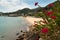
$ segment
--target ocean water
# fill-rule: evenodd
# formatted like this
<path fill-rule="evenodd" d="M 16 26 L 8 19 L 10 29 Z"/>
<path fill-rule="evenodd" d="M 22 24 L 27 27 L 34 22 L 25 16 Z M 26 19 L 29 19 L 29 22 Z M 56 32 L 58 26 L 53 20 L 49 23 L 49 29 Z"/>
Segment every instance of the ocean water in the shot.
<path fill-rule="evenodd" d="M 19 33 L 21 34 L 20 30 L 26 31 L 28 26 L 29 26 L 29 22 L 27 22 L 27 19 L 26 21 L 24 17 L 6 17 L 0 16 L 0 40 L 16 40 L 17 36 L 16 33 L 20 32 Z"/>

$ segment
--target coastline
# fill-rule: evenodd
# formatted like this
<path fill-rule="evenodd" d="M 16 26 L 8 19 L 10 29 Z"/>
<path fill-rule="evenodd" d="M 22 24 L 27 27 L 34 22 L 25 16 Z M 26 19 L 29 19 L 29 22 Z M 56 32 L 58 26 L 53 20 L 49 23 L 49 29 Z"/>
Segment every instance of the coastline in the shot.
<path fill-rule="evenodd" d="M 44 19 L 40 18 L 37 18 L 33 16 L 28 16 L 24 18 L 29 22 L 29 24 L 27 28 L 26 28 L 28 32 L 32 29 L 35 27 L 31 27 L 34 25 L 34 21 L 39 21 Z M 43 24 L 43 23 L 42 22 L 42 24 Z"/>
<path fill-rule="evenodd" d="M 26 36 L 28 35 L 28 32 L 31 36 L 33 34 L 30 34 L 30 31 L 34 28 L 32 26 L 34 25 L 34 21 L 39 21 L 44 19 L 40 18 L 37 18 L 32 16 L 28 16 L 23 18 L 25 18 L 25 20 L 26 20 L 30 23 L 28 27 L 27 26 L 27 31 L 25 32 L 21 35 L 18 36 L 16 40 L 20 40 L 21 37 L 25 38 L 23 36 L 23 34 Z M 39 38 L 39 40 L 42 40 L 42 38 Z M 21 38 L 21 40 L 22 40 L 22 39 Z M 25 39 L 25 40 L 26 40 L 27 39 Z"/>
<path fill-rule="evenodd" d="M 3 25 L 2 24 L 0 24 L 0 29 L 2 27 L 5 27 L 1 29 L 4 31 L 4 33 L 2 32 L 2 34 L 0 34 L 0 40 L 16 40 L 16 39 L 19 35 L 22 35 L 22 33 L 20 32 L 21 30 L 26 31 L 27 27 L 29 26 L 30 23 L 28 21 L 26 21 L 25 17 L 22 16 L 19 16 L 19 17 L 7 17 L 7 16 L 5 17 L 5 16 L 0 17 L 0 19 L 2 19 L 0 20 L 3 23 Z M 19 33 L 19 35 L 16 35 L 17 33 Z M 4 19 L 4 20 L 3 20 Z M 1 20 L 2 20 L 2 21 Z M 1 25 L 2 25 L 2 26 Z M 4 30 L 3 30 L 4 29 Z"/>
<path fill-rule="evenodd" d="M 4 37 L 4 38 L 1 38 L 1 40 L 9 40 L 10 39 L 10 40 L 16 40 L 17 37 L 23 34 L 23 33 L 21 34 L 21 32 L 20 32 L 21 29 L 20 27 L 24 27 L 24 28 L 22 28 L 22 30 L 24 30 L 24 31 L 26 30 L 26 31 L 29 31 L 29 27 L 34 24 L 34 21 L 40 21 L 40 20 L 43 20 L 41 18 L 37 18 L 32 16 L 23 17 L 23 16 L 16 17 L 18 21 L 16 21 L 14 22 L 15 19 L 15 17 L 5 17 L 5 20 L 10 20 L 11 22 L 10 21 L 8 26 L 11 25 L 11 31 L 10 28 L 8 27 L 9 29 L 6 31 L 7 33 L 5 33 L 0 36 Z M 12 24 L 10 24 L 12 22 L 12 23 L 18 22 L 19 24 L 20 25 L 20 23 L 24 26 L 18 26 L 16 27 L 14 26 L 15 24 L 13 24 L 13 26 L 12 26 Z M 18 33 L 19 32 L 19 35 L 16 35 L 16 33 Z M 22 22 L 18 22 L 18 21 L 22 20 Z M 23 20 L 19 18 L 23 18 Z M 28 22 L 28 23 L 25 23 L 25 22 Z M 16 25 L 19 25 L 16 23 Z M 14 19 L 13 21 L 12 19 Z M 23 24 L 22 22 L 24 22 Z M 27 25 L 26 27 L 25 25 Z M 11 19 L 11 18 L 13 18 Z M 26 29 L 24 30 L 24 29 Z M 4 17 L 3 17 L 4 18 Z M 11 21 L 12 20 L 12 21 Z M 6 23 L 5 24 L 6 24 Z M 13 27 L 14 26 L 14 27 Z M 12 36 L 12 37 L 11 36 Z"/>
<path fill-rule="evenodd" d="M 34 21 L 39 21 L 44 19 L 40 18 L 37 18 L 32 16 L 28 16 L 24 18 L 31 24 L 34 25 Z"/>

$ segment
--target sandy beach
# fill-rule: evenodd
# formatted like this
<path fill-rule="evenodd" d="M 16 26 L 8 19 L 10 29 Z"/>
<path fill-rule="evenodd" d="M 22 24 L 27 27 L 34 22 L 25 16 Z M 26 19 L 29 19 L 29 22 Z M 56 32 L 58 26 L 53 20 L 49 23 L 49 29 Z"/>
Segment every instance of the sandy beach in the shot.
<path fill-rule="evenodd" d="M 28 16 L 25 18 L 30 24 L 34 25 L 34 21 L 39 21 L 44 19 L 40 18 L 39 18 Z"/>
<path fill-rule="evenodd" d="M 44 19 L 40 18 L 39 18 L 28 16 L 24 18 L 30 23 L 29 26 L 28 28 L 27 26 L 27 31 L 31 30 L 29 29 L 31 28 L 35 28 L 30 26 L 34 25 L 34 21 L 39 21 Z"/>
<path fill-rule="evenodd" d="M 42 18 L 38 18 L 30 16 L 25 17 L 25 19 L 30 23 L 28 27 L 27 26 L 27 31 L 32 30 L 30 29 L 31 25 L 34 25 L 34 21 L 38 21 L 43 20 Z M 41 37 L 39 40 L 43 40 Z M 29 28 L 29 26 L 30 26 L 30 27 Z"/>
<path fill-rule="evenodd" d="M 17 37 L 16 33 L 19 32 L 21 35 L 20 31 L 21 29 L 26 30 L 26 29 L 29 30 L 29 26 L 34 24 L 34 21 L 39 21 L 43 19 L 41 18 L 37 18 L 29 16 L 25 17 L 20 17 L 22 16 L 18 17 L 14 18 L 16 17 L 3 17 L 3 19 L 6 18 L 7 22 L 5 22 L 5 24 L 2 25 L 5 25 L 6 24 L 6 27 L 4 26 L 6 28 L 7 28 L 5 32 L 1 35 L 0 36 L 0 40 L 15 40 Z M 1 36 L 3 37 L 5 38 L 1 38 Z M 10 21 L 9 22 L 9 20 L 10 20 Z M 22 21 L 21 22 L 21 20 L 22 20 Z M 28 22 L 28 23 L 27 24 L 27 22 Z M 12 23 L 13 23 L 13 24 L 12 25 Z"/>

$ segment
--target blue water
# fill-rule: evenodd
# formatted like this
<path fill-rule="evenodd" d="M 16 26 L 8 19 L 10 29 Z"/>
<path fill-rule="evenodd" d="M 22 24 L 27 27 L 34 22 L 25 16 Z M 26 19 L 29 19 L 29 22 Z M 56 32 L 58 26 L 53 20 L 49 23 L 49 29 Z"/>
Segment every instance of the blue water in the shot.
<path fill-rule="evenodd" d="M 27 22 L 27 20 L 26 21 L 24 17 L 3 17 L 3 16 L 0 16 L 0 36 L 11 33 L 11 35 L 14 33 L 15 33 L 14 35 L 16 34 L 16 32 L 19 32 L 20 30 L 26 30 L 26 28 L 28 26 L 29 23 Z M 7 38 L 5 39 L 4 40 L 8 40 Z M 12 40 L 11 38 L 10 40 Z M 10 37 L 10 36 L 7 36 Z M 0 39 L 3 40 L 0 38 Z M 13 32 L 12 31 L 13 31 Z M 12 32 L 12 33 L 11 32 Z"/>

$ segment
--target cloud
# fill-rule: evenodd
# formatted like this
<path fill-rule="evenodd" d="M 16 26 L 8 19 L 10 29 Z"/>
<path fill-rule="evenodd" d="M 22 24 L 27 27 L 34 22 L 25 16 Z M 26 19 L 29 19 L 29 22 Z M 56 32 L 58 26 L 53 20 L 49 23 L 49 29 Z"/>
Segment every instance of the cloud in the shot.
<path fill-rule="evenodd" d="M 20 9 L 27 8 L 31 8 L 30 5 L 21 0 L 0 0 L 0 11 L 5 12 L 12 12 Z M 2 10 L 1 11 L 1 9 L 2 9 Z"/>
<path fill-rule="evenodd" d="M 43 0 L 45 1 L 41 0 L 0 0 L 0 12 L 11 12 L 16 11 L 20 9 L 27 8 L 37 8 L 34 6 L 34 2 L 39 2 L 39 5 L 42 7 L 44 7 L 50 3 L 55 1 L 57 0 Z"/>

